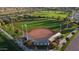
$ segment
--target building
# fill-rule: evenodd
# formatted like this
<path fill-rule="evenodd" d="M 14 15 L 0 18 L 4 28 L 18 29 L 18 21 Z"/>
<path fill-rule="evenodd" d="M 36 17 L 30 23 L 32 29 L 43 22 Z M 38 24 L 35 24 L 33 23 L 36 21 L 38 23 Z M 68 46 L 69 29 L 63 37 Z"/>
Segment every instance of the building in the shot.
<path fill-rule="evenodd" d="M 35 49 L 40 50 L 46 49 L 44 50 L 49 49 L 49 44 L 50 44 L 48 39 L 44 39 L 42 40 L 37 40 L 33 41 L 33 46 L 34 44 Z"/>
<path fill-rule="evenodd" d="M 56 34 L 51 36 L 48 40 L 51 42 L 55 40 L 57 38 L 61 37 L 63 35 L 59 32 L 57 33 Z"/>

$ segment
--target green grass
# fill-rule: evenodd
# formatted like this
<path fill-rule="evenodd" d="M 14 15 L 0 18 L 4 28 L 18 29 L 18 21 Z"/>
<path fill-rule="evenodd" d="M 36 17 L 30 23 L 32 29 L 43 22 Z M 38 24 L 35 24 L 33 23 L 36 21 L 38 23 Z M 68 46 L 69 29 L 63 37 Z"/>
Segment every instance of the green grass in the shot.
<path fill-rule="evenodd" d="M 11 24 L 6 24 L 8 25 L 3 26 L 4 31 L 5 30 L 13 36 L 18 36 L 23 34 L 23 32 L 21 31 L 27 31 L 25 30 L 29 31 L 36 28 L 47 28 L 57 32 L 60 31 L 60 23 L 62 25 L 62 29 L 64 29 L 64 33 L 65 31 L 64 35 L 67 36 L 65 35 L 76 28 L 76 25 L 75 25 L 71 28 L 63 28 L 63 23 L 59 21 L 51 20 L 45 20 L 43 21 L 34 21 L 26 22 L 28 21 L 22 22 L 17 22 L 14 24 L 14 28 L 15 28 L 13 31 L 12 27 L 13 28 Z M 14 33 L 14 30 L 16 30 L 16 28 L 21 29 L 19 30 L 23 30 L 18 32 L 20 33 L 15 34 L 17 33 Z M 7 26 L 7 28 L 4 27 Z M 26 25 L 28 26 L 23 26 Z"/>
<path fill-rule="evenodd" d="M 25 21 L 25 22 L 15 22 L 15 25 L 14 24 L 15 28 L 13 28 L 13 26 L 9 24 L 5 25 L 2 28 L 13 36 L 15 36 L 16 35 L 17 36 L 17 34 L 16 33 L 14 33 L 14 30 L 16 30 L 17 27 L 19 29 L 24 31 L 26 31 L 26 29 L 29 31 L 36 28 L 48 28 L 55 31 L 59 31 L 60 29 L 59 27 L 60 27 L 60 24 L 64 25 L 61 22 L 57 21 L 57 19 L 54 20 L 53 18 L 51 21 L 50 18 L 48 19 L 48 18 L 44 18 L 44 19 L 38 19 L 37 17 L 36 19 L 35 18 L 33 19 L 34 21 L 31 20 L 31 21 Z M 45 17 L 54 17 L 54 18 L 58 18 L 59 16 L 60 18 L 66 18 L 69 15 L 69 12 L 64 12 L 64 11 L 40 11 L 40 12 L 36 11 L 31 13 L 32 16 L 45 16 Z M 19 32 L 18 35 L 22 35 L 22 31 Z M 27 24 L 27 27 L 25 27 L 24 25 Z M 46 20 L 46 21 L 42 21 L 42 20 Z M 27 27 L 29 27 L 27 28 Z M 38 21 L 39 20 L 39 21 Z M 41 21 L 40 21 L 41 20 Z M 42 22 L 41 22 L 42 21 Z"/>
<path fill-rule="evenodd" d="M 21 51 L 21 49 L 16 45 L 18 44 L 13 43 L 15 42 L 11 40 L 7 38 L 6 39 L 6 35 L 5 37 L 3 33 L 0 33 L 0 47 L 1 51 L 5 49 L 5 48 L 8 49 L 4 51 Z"/>
<path fill-rule="evenodd" d="M 41 11 L 39 12 L 34 12 L 33 11 L 32 16 L 38 16 L 51 17 L 58 18 L 58 17 L 62 18 L 66 18 L 69 14 L 69 12 L 57 11 Z"/>
<path fill-rule="evenodd" d="M 63 23 L 59 21 L 56 20 L 58 19 L 52 20 L 54 19 L 51 20 L 47 18 L 43 19 L 39 19 L 39 22 L 37 17 L 36 20 L 34 17 L 34 21 L 30 20 L 32 21 L 19 22 L 15 22 L 14 25 L 14 29 L 13 26 L 11 24 L 7 24 L 2 26 L 2 28 L 6 31 L 11 35 L 14 37 L 17 36 L 21 36 L 23 34 L 22 31 L 26 31 L 26 28 L 28 32 L 29 31 L 36 28 L 48 28 L 57 32 L 60 31 L 60 25 L 61 23 L 63 27 Z M 69 13 L 68 12 L 58 11 L 43 11 L 37 12 L 38 11 L 34 12 L 33 11 L 32 16 L 38 16 L 51 17 L 57 18 L 60 17 L 62 21 L 62 19 L 68 17 Z M 0 46 L 5 47 L 6 47 L 10 50 L 15 50 L 16 46 L 17 45 L 12 45 L 14 44 L 10 45 L 9 44 L 13 43 L 13 41 L 5 40 L 6 38 L 4 36 L 0 36 Z M 64 33 L 65 38 L 66 37 L 68 33 L 72 30 L 72 28 L 70 29 L 65 29 L 63 30 L 67 33 Z M 20 32 L 16 34 L 14 31 L 15 30 L 18 29 L 23 30 L 21 31 Z M 27 25 L 27 27 L 25 26 L 23 25 Z M 74 25 L 73 30 L 75 27 Z M 64 49 L 63 47 L 62 50 Z M 17 48 L 16 50 L 18 50 Z M 46 21 L 43 21 L 44 20 Z M 62 29 L 63 29 L 63 28 L 62 27 Z M 69 42 L 68 43 L 69 45 Z"/>
<path fill-rule="evenodd" d="M 20 30 L 26 31 L 27 28 L 27 31 L 29 31 L 36 28 L 48 28 L 55 31 L 59 31 L 60 27 L 60 23 L 61 24 L 63 23 L 52 20 L 45 20 L 47 21 L 38 22 L 40 21 L 35 22 L 37 21 L 29 22 L 19 22 L 15 23 L 15 28 L 21 29 Z M 6 29 L 4 25 L 3 28 L 5 30 L 12 35 L 15 35 L 14 30 L 13 30 L 11 25 L 9 24 L 5 25 L 8 27 Z M 17 34 L 22 35 L 22 31 L 21 31 Z M 27 27 L 24 26 L 26 23 Z M 16 30 L 17 29 L 15 29 L 15 30 Z"/>

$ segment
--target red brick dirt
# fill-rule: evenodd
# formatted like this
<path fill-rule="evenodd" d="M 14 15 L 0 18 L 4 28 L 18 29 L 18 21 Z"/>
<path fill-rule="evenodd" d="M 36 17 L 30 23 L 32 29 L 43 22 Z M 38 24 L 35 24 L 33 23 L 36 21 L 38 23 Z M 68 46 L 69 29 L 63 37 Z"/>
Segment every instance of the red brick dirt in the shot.
<path fill-rule="evenodd" d="M 37 39 L 46 38 L 51 36 L 55 34 L 55 32 L 50 30 L 51 29 L 45 29 L 41 28 L 39 29 L 34 29 L 29 32 L 29 34 L 32 38 Z"/>

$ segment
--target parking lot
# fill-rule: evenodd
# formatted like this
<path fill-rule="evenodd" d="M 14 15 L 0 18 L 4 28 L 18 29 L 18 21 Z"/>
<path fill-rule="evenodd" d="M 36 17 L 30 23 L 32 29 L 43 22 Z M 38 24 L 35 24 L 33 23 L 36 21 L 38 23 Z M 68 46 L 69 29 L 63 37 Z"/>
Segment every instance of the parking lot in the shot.
<path fill-rule="evenodd" d="M 65 50 L 66 51 L 79 51 L 79 32 L 74 38 L 72 42 L 70 44 Z"/>

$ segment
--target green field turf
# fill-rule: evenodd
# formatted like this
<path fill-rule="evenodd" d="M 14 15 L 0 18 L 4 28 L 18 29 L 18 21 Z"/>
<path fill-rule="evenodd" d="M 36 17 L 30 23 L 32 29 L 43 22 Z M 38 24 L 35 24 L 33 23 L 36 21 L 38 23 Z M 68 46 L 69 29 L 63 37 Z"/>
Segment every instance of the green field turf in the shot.
<path fill-rule="evenodd" d="M 59 18 L 57 17 L 64 18 L 68 17 L 69 13 L 70 12 L 58 11 L 39 11 L 41 12 L 35 11 L 37 12 L 33 12 L 32 15 L 33 16 L 39 16 L 50 17 Z"/>
<path fill-rule="evenodd" d="M 28 21 L 22 22 L 15 22 L 13 27 L 12 24 L 8 24 L 4 26 L 3 27 L 4 31 L 5 30 L 12 35 L 17 35 L 18 36 L 23 34 L 23 31 L 28 31 L 28 32 L 32 30 L 32 29 L 41 28 L 47 28 L 57 32 L 61 31 L 60 30 L 60 24 L 61 26 L 61 30 L 65 29 L 63 30 L 66 32 L 70 32 L 70 30 L 72 30 L 77 26 L 73 26 L 73 28 L 70 28 L 66 29 L 68 28 L 63 28 L 64 26 L 64 22 L 57 21 L 53 20 L 44 20 L 40 21 L 32 21 L 26 22 Z M 19 33 L 16 34 L 15 31 L 17 29 L 19 29 Z"/>
<path fill-rule="evenodd" d="M 62 22 L 58 22 L 53 20 L 46 20 L 42 21 L 36 21 L 26 22 L 28 21 L 24 22 L 16 22 L 13 27 L 11 24 L 8 24 L 4 26 L 3 27 L 4 30 L 13 35 L 17 35 L 14 33 L 14 30 L 19 29 L 20 31 L 20 32 L 17 34 L 22 35 L 23 32 L 22 31 L 28 31 L 28 32 L 33 29 L 40 28 L 47 28 L 57 32 L 60 31 L 60 24 L 63 25 Z M 14 28 L 14 29 L 13 30 L 13 28 Z"/>
<path fill-rule="evenodd" d="M 15 22 L 13 25 L 15 26 L 10 25 L 12 24 L 7 24 L 2 27 L 2 28 L 13 36 L 18 36 L 23 34 L 23 31 L 29 31 L 36 28 L 47 28 L 52 30 L 58 32 L 60 31 L 60 23 L 62 28 L 61 29 L 63 29 L 63 23 L 59 21 L 57 21 L 57 19 L 54 20 L 51 18 L 53 20 L 49 20 L 51 19 L 49 18 L 42 19 L 36 18 L 35 20 L 35 17 L 33 22 L 33 18 L 31 21 L 19 22 Z M 41 16 L 48 17 L 52 17 L 56 18 L 60 17 L 61 19 L 64 18 L 68 17 L 69 13 L 70 12 L 56 11 L 34 11 L 36 12 L 32 12 L 31 15 L 34 16 Z M 15 31 L 17 29 L 21 30 L 19 31 L 20 32 L 16 34 Z M 39 19 L 39 21 L 37 20 Z"/>
<path fill-rule="evenodd" d="M 36 28 L 45 28 L 54 29 L 52 30 L 56 29 L 55 30 L 59 28 L 61 26 L 59 25 L 63 23 L 59 22 L 58 22 L 51 20 L 45 20 L 47 21 L 43 21 L 39 22 L 40 21 L 34 22 L 21 22 L 16 24 L 16 27 L 21 28 L 22 28 L 23 25 L 23 31 L 24 30 L 28 29 L 27 30 L 29 31 Z M 27 27 L 25 26 L 24 25 L 27 25 Z"/>

